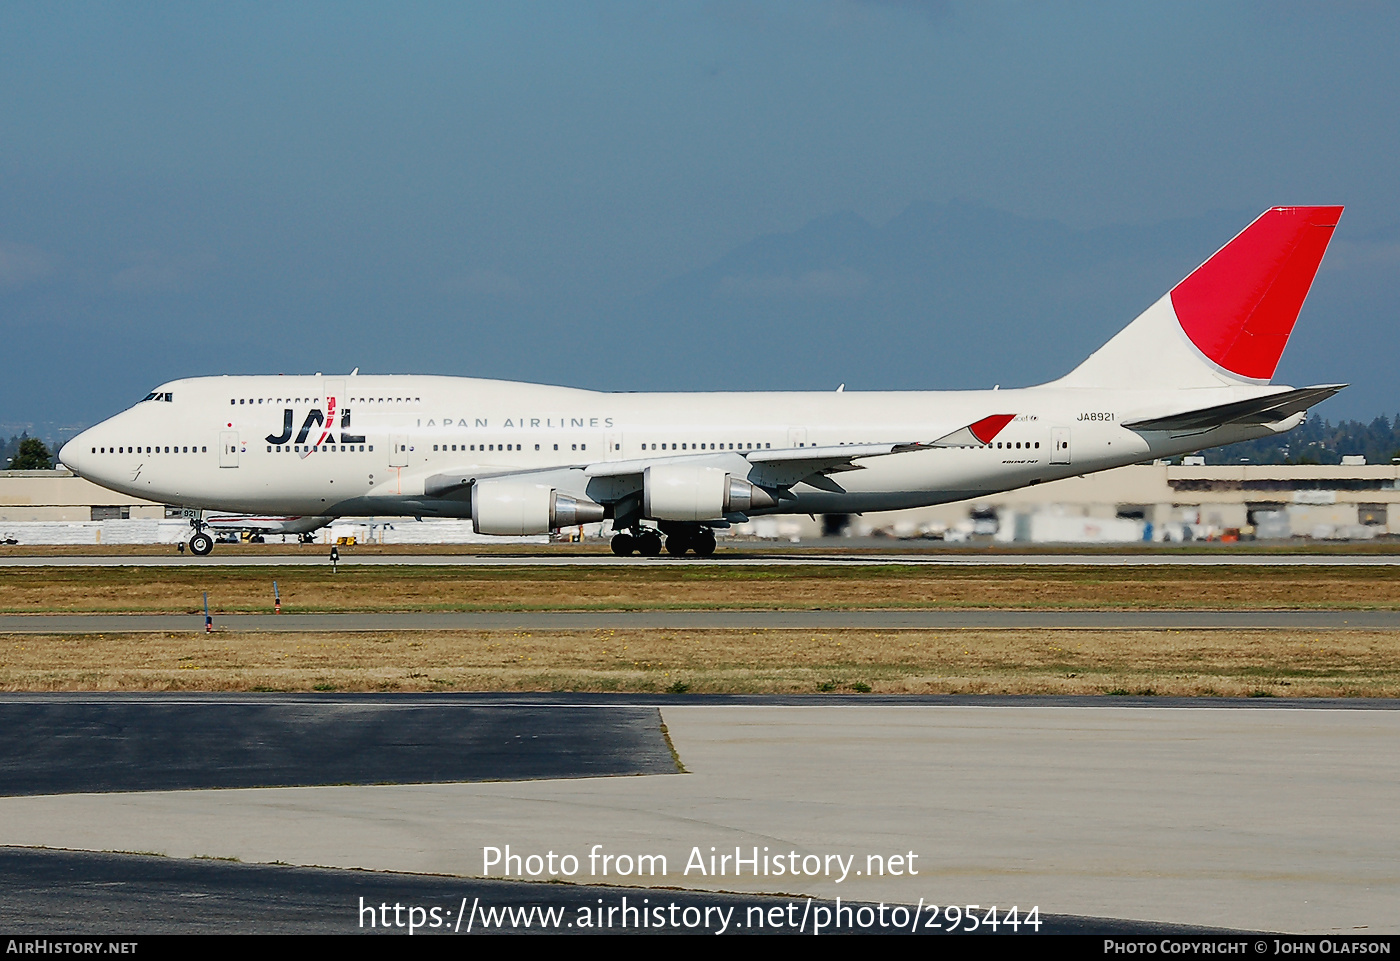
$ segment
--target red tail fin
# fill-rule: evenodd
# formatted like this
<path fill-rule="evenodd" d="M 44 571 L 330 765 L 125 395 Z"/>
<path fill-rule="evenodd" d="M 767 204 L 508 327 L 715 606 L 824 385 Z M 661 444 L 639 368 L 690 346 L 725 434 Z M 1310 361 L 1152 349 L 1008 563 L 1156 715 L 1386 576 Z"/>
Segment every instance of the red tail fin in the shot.
<path fill-rule="evenodd" d="M 1271 379 L 1343 209 L 1339 206 L 1312 207 L 1272 207 L 1171 291 L 1171 301 L 1181 326 L 1193 344 L 1213 362 L 1238 376 L 1261 380 Z"/>

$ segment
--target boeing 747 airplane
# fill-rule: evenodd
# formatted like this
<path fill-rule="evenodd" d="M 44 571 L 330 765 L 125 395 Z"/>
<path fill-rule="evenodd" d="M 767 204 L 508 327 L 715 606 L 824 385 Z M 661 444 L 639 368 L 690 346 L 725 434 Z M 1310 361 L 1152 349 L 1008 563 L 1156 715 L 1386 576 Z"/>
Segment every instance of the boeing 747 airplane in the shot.
<path fill-rule="evenodd" d="M 176 380 L 160 385 L 141 402 L 80 434 L 61 448 L 62 463 L 108 489 L 188 509 L 303 517 L 316 526 L 342 516 L 470 517 L 478 533 L 523 536 L 610 518 L 616 554 L 672 552 L 708 555 L 715 550 L 714 530 L 762 514 L 874 512 L 951 502 L 1287 431 L 1302 422 L 1308 409 L 1346 385 L 1291 388 L 1270 382 L 1342 211 L 1341 206 L 1271 208 L 1065 377 L 1030 388 L 940 392 L 848 392 L 614 393 L 471 378 L 402 375 L 226 376 Z M 206 555 L 214 544 L 197 514 L 189 547 Z"/>

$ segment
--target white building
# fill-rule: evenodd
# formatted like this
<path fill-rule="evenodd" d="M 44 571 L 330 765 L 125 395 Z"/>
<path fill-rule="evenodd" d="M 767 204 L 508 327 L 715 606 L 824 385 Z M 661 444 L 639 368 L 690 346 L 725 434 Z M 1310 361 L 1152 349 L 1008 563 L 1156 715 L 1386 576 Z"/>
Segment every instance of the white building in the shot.
<path fill-rule="evenodd" d="M 1090 542 L 1171 541 L 1244 537 L 1279 539 L 1291 537 L 1361 539 L 1400 532 L 1400 466 L 1353 464 L 1334 466 L 1174 466 L 1156 462 L 1061 480 L 966 502 L 905 511 L 851 517 L 846 533 L 857 536 L 930 537 L 958 541 L 989 533 L 1001 542 L 1067 543 Z M 745 531 L 761 536 L 808 539 L 822 534 L 821 518 L 757 518 Z"/>
<path fill-rule="evenodd" d="M 957 541 L 988 535 L 1000 542 L 1052 543 L 1153 541 L 1245 537 L 1280 539 L 1292 537 L 1359 539 L 1400 532 L 1400 466 L 1352 464 L 1336 466 L 1174 466 L 1156 462 L 1052 482 L 968 502 L 848 518 L 847 534 L 858 536 L 926 537 Z M 188 525 L 176 509 L 105 490 L 65 470 L 48 471 L 0 471 L 0 540 L 11 538 L 24 543 L 168 543 L 188 537 Z M 410 519 L 380 519 L 377 524 L 348 518 L 335 527 L 365 527 L 364 538 L 386 542 L 497 542 L 471 534 L 469 521 L 414 522 Z M 783 540 L 808 540 L 822 535 L 823 518 L 775 516 L 756 518 L 731 534 Z"/>

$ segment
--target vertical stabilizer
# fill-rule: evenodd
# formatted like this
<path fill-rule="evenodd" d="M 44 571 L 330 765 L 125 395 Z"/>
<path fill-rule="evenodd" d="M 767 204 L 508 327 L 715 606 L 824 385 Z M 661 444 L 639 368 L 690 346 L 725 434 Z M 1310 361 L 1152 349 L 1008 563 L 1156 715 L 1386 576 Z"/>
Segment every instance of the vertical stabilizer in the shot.
<path fill-rule="evenodd" d="M 1272 377 L 1343 209 L 1340 205 L 1309 207 L 1276 207 L 1267 211 L 1067 376 L 1055 382 L 1054 386 L 1120 388 L 1216 387 L 1267 383 Z"/>

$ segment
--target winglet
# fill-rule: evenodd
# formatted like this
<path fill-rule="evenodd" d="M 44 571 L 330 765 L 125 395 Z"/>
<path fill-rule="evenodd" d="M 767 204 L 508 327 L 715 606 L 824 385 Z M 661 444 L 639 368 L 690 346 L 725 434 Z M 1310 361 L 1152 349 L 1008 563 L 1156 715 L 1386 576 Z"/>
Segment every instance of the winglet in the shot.
<path fill-rule="evenodd" d="M 933 442 L 931 446 L 938 447 L 955 447 L 978 446 L 989 444 L 1016 416 L 1015 414 L 999 414 L 986 417 L 966 427 L 953 432 Z"/>

